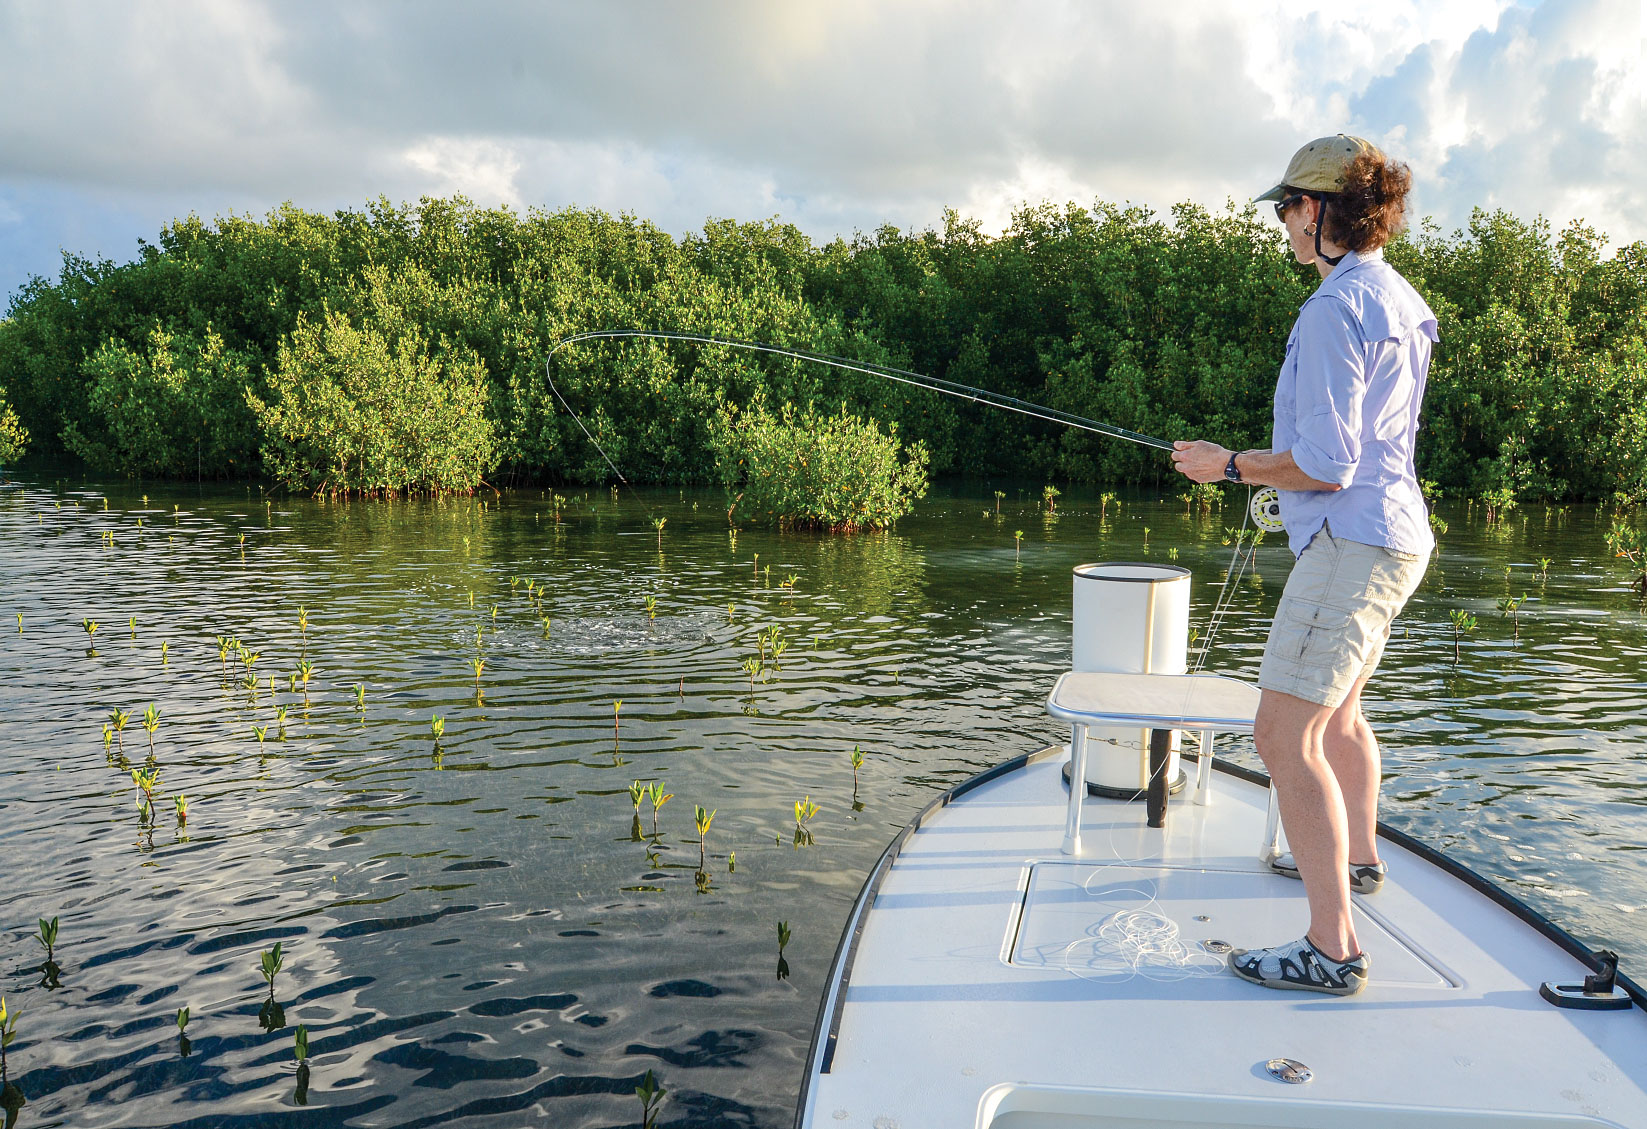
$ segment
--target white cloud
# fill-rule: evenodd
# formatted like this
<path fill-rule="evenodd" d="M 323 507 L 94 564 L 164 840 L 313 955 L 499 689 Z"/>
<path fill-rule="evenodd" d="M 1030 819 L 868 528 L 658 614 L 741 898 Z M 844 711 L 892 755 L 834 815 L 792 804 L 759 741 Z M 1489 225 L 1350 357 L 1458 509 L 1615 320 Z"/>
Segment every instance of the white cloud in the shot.
<path fill-rule="evenodd" d="M 681 4 L 504 2 L 461 8 L 429 0 L 341 5 L 250 0 L 145 0 L 123 5 L 13 0 L 0 13 L 0 186 L 77 185 L 85 198 L 127 192 L 196 203 L 206 213 L 291 200 L 309 207 L 357 206 L 371 197 L 463 193 L 480 202 L 629 211 L 678 233 L 719 215 L 753 220 L 777 213 L 820 238 L 891 223 L 926 226 L 952 205 L 997 230 L 1021 202 L 1129 200 L 1161 209 L 1186 198 L 1214 207 L 1267 188 L 1301 140 L 1342 129 L 1365 133 L 1414 164 L 1419 206 L 1452 227 L 1477 203 L 1565 220 L 1582 214 L 1621 241 L 1645 237 L 1641 32 L 1637 0 L 1550 0 L 1531 8 L 1496 0 L 1386 0 L 1358 5 L 1297 0 L 1125 0 L 784 0 Z"/>

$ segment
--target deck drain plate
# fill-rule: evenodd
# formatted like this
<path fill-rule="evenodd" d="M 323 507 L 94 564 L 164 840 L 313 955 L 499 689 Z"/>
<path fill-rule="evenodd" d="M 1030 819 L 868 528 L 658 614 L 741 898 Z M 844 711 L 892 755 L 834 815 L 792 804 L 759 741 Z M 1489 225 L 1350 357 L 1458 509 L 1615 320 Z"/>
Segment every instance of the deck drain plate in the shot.
<path fill-rule="evenodd" d="M 1300 1062 L 1289 1058 L 1273 1058 L 1266 1063 L 1266 1070 L 1273 1077 L 1288 1084 L 1302 1084 L 1310 1082 L 1314 1074 L 1309 1068 Z"/>

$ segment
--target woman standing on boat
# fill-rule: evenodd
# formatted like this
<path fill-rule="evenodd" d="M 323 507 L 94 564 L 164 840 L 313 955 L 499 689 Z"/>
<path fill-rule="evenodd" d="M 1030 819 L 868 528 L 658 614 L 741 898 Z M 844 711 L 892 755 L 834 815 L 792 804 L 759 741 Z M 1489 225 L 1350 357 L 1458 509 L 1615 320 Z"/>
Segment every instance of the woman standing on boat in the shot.
<path fill-rule="evenodd" d="M 1373 894 L 1385 879 L 1375 832 L 1381 763 L 1378 744 L 1361 710 L 1361 693 L 1380 661 L 1392 622 L 1422 578 L 1434 543 L 1414 466 L 1414 443 L 1437 322 L 1424 300 L 1382 257 L 1382 247 L 1402 227 L 1411 172 L 1362 139 L 1341 134 L 1312 141 L 1294 155 L 1280 184 L 1257 198 L 1273 202 L 1298 262 L 1315 265 L 1324 281 L 1303 305 L 1290 335 L 1275 394 L 1272 450 L 1234 452 L 1207 441 L 1179 441 L 1173 456 L 1176 468 L 1193 480 L 1273 485 L 1281 491 L 1281 515 L 1297 561 L 1286 584 L 1264 652 L 1253 739 L 1273 782 L 1292 853 L 1270 863 L 1280 873 L 1303 880 L 1311 916 L 1306 936 L 1287 945 L 1232 952 L 1229 968 L 1238 976 L 1268 987 L 1353 995 L 1367 982 L 1369 960 L 1359 945 L 1350 911 L 1351 892 Z"/>

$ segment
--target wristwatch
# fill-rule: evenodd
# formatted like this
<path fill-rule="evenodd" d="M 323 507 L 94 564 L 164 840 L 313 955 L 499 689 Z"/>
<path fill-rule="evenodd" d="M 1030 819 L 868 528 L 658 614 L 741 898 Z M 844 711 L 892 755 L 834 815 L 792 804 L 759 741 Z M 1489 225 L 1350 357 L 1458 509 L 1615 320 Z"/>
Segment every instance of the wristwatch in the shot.
<path fill-rule="evenodd" d="M 1224 471 L 1224 476 L 1227 481 L 1234 483 L 1241 483 L 1243 480 L 1240 472 L 1237 466 L 1236 460 L 1239 452 L 1232 452 Z"/>

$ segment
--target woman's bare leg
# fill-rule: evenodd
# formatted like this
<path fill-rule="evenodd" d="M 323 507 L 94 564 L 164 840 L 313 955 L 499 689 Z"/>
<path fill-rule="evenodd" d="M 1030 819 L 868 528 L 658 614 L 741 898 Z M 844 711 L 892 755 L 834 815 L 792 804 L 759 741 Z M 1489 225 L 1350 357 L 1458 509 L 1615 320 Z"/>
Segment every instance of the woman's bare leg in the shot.
<path fill-rule="evenodd" d="M 1379 861 L 1376 826 L 1381 776 L 1381 759 L 1379 745 L 1361 709 L 1361 693 L 1371 675 L 1370 671 L 1355 683 L 1345 700 L 1330 716 L 1322 736 L 1325 756 L 1338 784 L 1346 814 L 1348 865 L 1372 865 Z"/>

